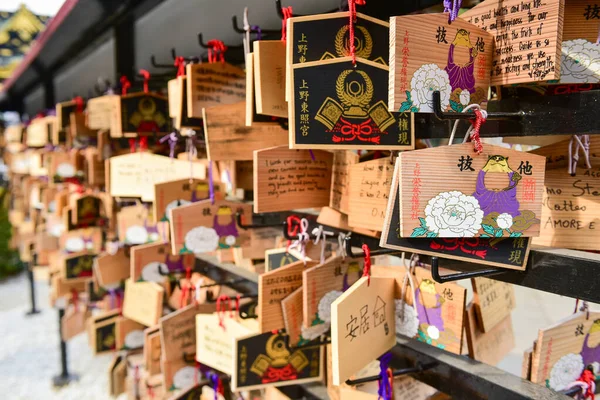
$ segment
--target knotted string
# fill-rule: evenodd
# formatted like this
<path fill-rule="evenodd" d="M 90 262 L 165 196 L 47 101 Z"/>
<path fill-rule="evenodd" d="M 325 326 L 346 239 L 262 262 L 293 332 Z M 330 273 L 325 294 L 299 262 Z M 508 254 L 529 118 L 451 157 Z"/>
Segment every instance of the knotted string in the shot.
<path fill-rule="evenodd" d="M 321 243 L 320 263 L 325 263 L 325 258 L 326 240 L 327 236 L 332 236 L 335 234 L 332 232 L 324 230 L 322 225 L 320 225 L 312 230 L 312 235 L 316 237 L 313 242 L 316 246 L 320 241 Z"/>
<path fill-rule="evenodd" d="M 72 100 L 75 102 L 76 108 L 76 112 L 81 113 L 84 111 L 84 102 L 82 97 L 81 96 L 77 96 Z"/>
<path fill-rule="evenodd" d="M 462 4 L 462 0 L 444 0 L 443 5 L 444 3 L 444 12 L 449 13 L 449 17 L 448 22 L 450 23 L 454 21 L 458 16 L 458 14 Z"/>
<path fill-rule="evenodd" d="M 72 302 L 76 311 L 77 311 L 78 307 L 78 300 L 79 296 L 77 291 L 76 289 L 72 289 L 71 291 L 72 297 Z"/>
<path fill-rule="evenodd" d="M 141 152 L 147 151 L 148 147 L 148 137 L 146 136 L 141 136 L 139 139 L 139 148 Z"/>
<path fill-rule="evenodd" d="M 185 68 L 185 61 L 184 57 L 180 56 L 177 56 L 174 61 L 174 65 L 177 69 L 177 73 L 176 75 L 177 77 L 186 75 Z"/>
<path fill-rule="evenodd" d="M 175 150 L 178 138 L 176 133 L 172 132 L 168 135 L 164 136 L 158 140 L 161 144 L 165 142 L 165 140 L 168 144 L 169 148 L 169 155 L 170 159 L 173 159 L 175 154 Z"/>
<path fill-rule="evenodd" d="M 194 161 L 197 157 L 196 136 L 196 132 L 192 130 L 189 130 L 189 135 L 186 140 L 186 151 L 188 155 L 188 159 L 190 167 L 190 180 L 192 180 L 194 176 L 193 171 Z"/>
<path fill-rule="evenodd" d="M 257 36 L 257 40 L 262 40 L 262 31 L 259 25 L 253 25 L 252 24 L 251 29 L 256 32 Z"/>
<path fill-rule="evenodd" d="M 300 222 L 300 218 L 294 215 L 291 215 L 287 217 L 287 231 L 288 237 L 292 237 L 297 235 L 298 233 Z M 286 251 L 289 251 L 290 245 L 291 247 L 292 241 L 288 240 L 286 248 Z"/>
<path fill-rule="evenodd" d="M 371 269 L 371 261 L 370 250 L 367 244 L 362 244 L 362 248 L 364 252 L 364 260 L 363 277 L 367 277 L 368 279 L 368 286 L 370 285 Z"/>
<path fill-rule="evenodd" d="M 306 245 L 311 238 L 307 232 L 309 225 L 308 221 L 305 217 L 300 220 L 300 233 L 297 234 L 297 240 L 292 243 L 288 248 L 291 249 L 296 247 L 301 254 L 305 265 L 306 263 Z"/>
<path fill-rule="evenodd" d="M 568 148 L 568 158 L 569 162 L 568 167 L 568 171 L 570 175 L 574 176 L 579 159 L 579 153 L 580 149 L 582 150 L 584 155 L 587 169 L 592 168 L 590 160 L 589 147 L 590 149 L 590 139 L 589 135 L 573 135 L 569 143 Z M 575 148 L 573 153 L 573 147 Z"/>
<path fill-rule="evenodd" d="M 219 323 L 219 325 L 225 332 L 226 328 L 224 322 L 227 309 L 227 305 L 229 308 L 230 313 L 231 311 L 231 300 L 229 296 L 225 295 L 221 295 L 217 298 L 216 305 L 216 312 L 218 317 Z M 221 308 L 222 301 L 224 303 L 223 308 L 222 310 Z"/>
<path fill-rule="evenodd" d="M 126 76 L 121 76 L 120 80 L 121 86 L 122 96 L 126 95 L 128 90 L 131 86 L 131 84 L 129 80 Z"/>
<path fill-rule="evenodd" d="M 392 389 L 390 380 L 388 376 L 389 363 L 390 363 L 393 357 L 392 352 L 388 352 L 380 357 L 380 370 L 378 384 L 378 399 L 388 400 L 392 400 Z"/>
<path fill-rule="evenodd" d="M 285 42 L 287 39 L 287 20 L 293 16 L 293 11 L 292 6 L 287 6 L 289 7 L 282 7 L 281 11 L 282 11 L 283 16 L 282 23 L 281 36 L 281 40 Z"/>
<path fill-rule="evenodd" d="M 349 37 L 350 53 L 352 60 L 353 65 L 357 64 L 356 63 L 356 56 L 355 35 L 355 29 L 354 25 L 356 22 L 356 5 L 365 5 L 367 1 L 363 0 L 349 0 L 348 5 L 350 13 L 349 30 Z"/>
<path fill-rule="evenodd" d="M 343 260 L 347 256 L 346 249 L 346 234 L 339 232 L 338 235 L 338 249 L 339 255 L 341 255 Z"/>
<path fill-rule="evenodd" d="M 208 41 L 207 46 L 208 44 L 208 63 L 214 63 L 218 61 L 225 63 L 224 54 L 227 48 L 221 40 L 213 39 Z"/>
<path fill-rule="evenodd" d="M 412 255 L 408 265 L 406 265 L 405 260 L 405 254 L 403 251 L 401 260 L 402 264 L 406 270 L 402 285 L 401 294 L 401 300 L 402 304 L 406 304 L 406 290 L 408 285 L 410 285 L 413 302 L 413 308 L 416 316 L 418 317 L 418 309 L 416 305 L 415 285 L 412 277 L 411 269 L 413 265 L 413 259 L 415 256 L 415 254 Z M 401 319 L 404 320 L 404 307 L 402 307 L 401 312 Z M 416 265 L 416 259 L 415 262 Z"/>
<path fill-rule="evenodd" d="M 147 70 L 141 69 L 140 68 L 139 72 L 142 76 L 144 80 L 143 81 L 143 89 L 144 93 L 149 93 L 149 89 L 148 85 L 150 78 L 150 74 Z"/>
<path fill-rule="evenodd" d="M 472 140 L 474 147 L 475 153 L 480 154 L 483 150 L 483 146 L 480 137 L 479 132 L 482 125 L 486 120 L 487 116 L 487 112 L 481 108 L 479 104 L 471 104 L 463 109 L 462 112 L 464 113 L 472 109 L 474 110 L 475 118 L 474 120 L 470 120 L 471 124 L 472 124 L 467 131 L 462 143 L 465 143 L 470 136 Z M 448 145 L 452 145 L 458 125 L 459 120 L 457 119 L 454 123 L 448 143 Z"/>
<path fill-rule="evenodd" d="M 130 152 L 131 153 L 135 153 L 136 151 L 136 139 L 134 138 L 130 138 L 128 142 L 129 142 Z"/>

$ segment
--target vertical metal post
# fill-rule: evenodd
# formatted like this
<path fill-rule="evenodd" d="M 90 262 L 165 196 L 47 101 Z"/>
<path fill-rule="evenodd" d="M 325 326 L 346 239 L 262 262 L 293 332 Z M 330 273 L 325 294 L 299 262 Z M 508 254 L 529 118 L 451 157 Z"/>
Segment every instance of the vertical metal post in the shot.
<path fill-rule="evenodd" d="M 31 310 L 26 313 L 26 316 L 30 316 L 40 313 L 36 306 L 35 285 L 33 269 L 37 262 L 37 254 L 33 253 L 32 256 L 31 262 L 25 263 L 26 264 L 28 279 L 29 281 L 30 299 Z"/>
<path fill-rule="evenodd" d="M 75 381 L 79 378 L 75 375 L 70 375 L 68 371 L 67 345 L 62 335 L 62 321 L 65 314 L 66 302 L 64 298 L 62 298 L 57 300 L 58 316 L 59 345 L 60 349 L 61 365 L 61 373 L 53 378 L 53 387 L 60 387 L 68 385 L 71 381 Z"/>
<path fill-rule="evenodd" d="M 118 83 L 121 76 L 126 76 L 132 83 L 134 79 L 136 63 L 135 56 L 135 23 L 133 15 L 128 15 L 122 19 L 113 27 L 115 59 L 115 82 Z"/>

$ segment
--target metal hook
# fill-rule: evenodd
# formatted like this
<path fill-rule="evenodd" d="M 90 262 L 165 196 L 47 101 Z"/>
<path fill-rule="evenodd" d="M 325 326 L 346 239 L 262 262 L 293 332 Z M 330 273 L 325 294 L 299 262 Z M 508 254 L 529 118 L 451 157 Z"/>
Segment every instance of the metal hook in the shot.
<path fill-rule="evenodd" d="M 238 25 L 237 16 L 235 15 L 233 16 L 232 17 L 232 22 L 234 31 L 238 33 L 242 33 L 242 34 L 246 33 L 246 30 Z M 282 33 L 278 30 L 267 30 L 261 29 L 260 32 L 263 36 L 271 34 L 279 34 Z M 258 31 L 253 29 L 249 29 L 251 33 L 258 33 Z"/>
<path fill-rule="evenodd" d="M 345 238 L 345 245 L 346 255 L 351 258 L 361 258 L 365 256 L 365 252 L 356 253 L 352 251 L 351 236 L 353 232 L 349 232 Z M 392 254 L 401 253 L 401 251 L 397 250 L 389 249 L 385 249 L 379 248 L 370 252 L 371 257 L 375 256 Z"/>
<path fill-rule="evenodd" d="M 184 61 L 188 63 L 198 63 L 200 60 L 200 58 L 198 57 L 183 57 Z M 175 48 L 174 47 L 169 51 L 171 51 L 171 55 L 173 59 L 173 61 L 175 61 L 177 57 L 177 53 Z"/>
<path fill-rule="evenodd" d="M 474 113 L 448 112 L 444 112 L 441 103 L 441 96 L 440 92 L 436 90 L 432 94 L 433 106 L 433 110 L 436 117 L 441 120 L 470 120 L 474 118 Z M 524 118 L 525 114 L 522 110 L 517 112 L 488 112 L 487 117 L 488 120 L 508 119 L 519 119 Z"/>
<path fill-rule="evenodd" d="M 414 373 L 420 373 L 433 368 L 439 364 L 436 362 L 422 364 L 418 362 L 415 367 L 402 369 L 393 371 L 392 374 L 395 377 L 409 374 Z M 361 378 L 353 380 L 346 380 L 346 385 L 353 386 L 379 380 L 381 376 L 377 375 Z"/>
<path fill-rule="evenodd" d="M 275 0 L 275 3 L 277 14 L 283 21 L 284 17 L 282 10 L 283 7 L 281 3 L 281 0 Z M 340 11 L 341 7 L 343 7 L 344 3 L 342 0 L 339 7 L 338 5 L 338 8 L 323 12 L 323 14 L 331 13 Z M 298 17 L 305 16 L 305 15 L 292 14 L 292 17 Z"/>
<path fill-rule="evenodd" d="M 280 223 L 268 224 L 244 224 L 242 220 L 242 214 L 238 212 L 237 214 L 236 212 L 236 219 L 237 225 L 241 228 L 245 230 L 250 229 L 262 228 L 271 227 L 276 227 L 280 226 Z"/>
<path fill-rule="evenodd" d="M 506 272 L 504 269 L 497 268 L 474 271 L 454 273 L 441 276 L 439 272 L 439 261 L 438 257 L 431 257 L 431 272 L 433 279 L 437 282 L 442 284 L 448 282 L 471 278 L 488 276 L 495 275 Z"/>
<path fill-rule="evenodd" d="M 165 64 L 160 64 L 156 62 L 156 60 L 155 55 L 151 55 L 151 63 L 153 67 L 158 68 L 170 69 L 174 69 L 177 68 L 173 65 Z"/>
<path fill-rule="evenodd" d="M 209 43 L 204 42 L 202 33 L 198 33 L 198 40 L 200 47 L 207 49 L 213 48 L 207 44 Z M 227 50 L 231 50 L 240 49 L 244 47 L 241 45 L 236 46 L 226 45 Z"/>

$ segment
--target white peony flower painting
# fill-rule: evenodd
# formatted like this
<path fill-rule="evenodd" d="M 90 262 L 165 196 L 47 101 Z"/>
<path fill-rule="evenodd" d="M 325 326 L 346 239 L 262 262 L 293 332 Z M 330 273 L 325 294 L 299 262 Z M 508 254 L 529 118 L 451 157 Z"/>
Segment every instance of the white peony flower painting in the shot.
<path fill-rule="evenodd" d="M 395 323 L 396 329 L 396 333 L 412 338 L 417 335 L 419 326 L 419 322 L 417 314 L 414 308 L 405 302 L 401 300 L 395 300 L 395 316 L 396 318 Z"/>
<path fill-rule="evenodd" d="M 146 264 L 143 268 L 141 272 L 141 276 L 144 281 L 154 282 L 158 283 L 162 283 L 168 278 L 165 276 L 160 274 L 161 271 L 168 272 L 168 267 L 166 264 L 159 262 L 153 262 Z"/>
<path fill-rule="evenodd" d="M 211 252 L 218 249 L 219 241 L 219 237 L 215 230 L 212 228 L 202 226 L 191 229 L 185 236 L 185 248 L 190 251 L 197 254 L 200 253 Z"/>
<path fill-rule="evenodd" d="M 413 75 L 411 81 L 411 91 L 406 90 L 407 100 L 403 102 L 399 112 L 411 111 L 409 112 L 433 112 L 433 91 L 439 91 L 441 96 L 441 107 L 445 110 L 450 103 L 450 98 L 452 91 L 449 78 L 448 73 L 435 64 L 424 64 Z"/>
<path fill-rule="evenodd" d="M 449 192 L 442 192 L 430 200 L 425 208 L 425 218 L 419 218 L 421 225 L 413 230 L 411 237 L 418 237 L 424 235 L 431 238 L 438 237 L 474 237 L 480 229 L 484 214 L 477 199 L 472 196 L 466 195 L 458 191 L 453 191 Z"/>
<path fill-rule="evenodd" d="M 326 323 L 331 323 L 331 304 L 339 297 L 344 293 L 341 291 L 330 291 L 321 298 L 318 305 L 318 315 L 320 319 Z"/>
<path fill-rule="evenodd" d="M 143 347 L 144 341 L 144 334 L 143 330 L 133 330 L 126 335 L 124 341 L 124 345 L 129 349 L 135 349 Z"/>
<path fill-rule="evenodd" d="M 177 389 L 181 389 L 189 387 L 195 384 L 196 380 L 200 381 L 200 374 L 198 370 L 194 367 L 190 366 L 187 366 L 180 369 L 174 374 L 173 379 L 173 386 Z"/>
<path fill-rule="evenodd" d="M 557 391 L 566 389 L 570 384 L 578 379 L 583 371 L 584 367 L 582 355 L 578 354 L 570 353 L 560 358 L 554 365 L 553 365 L 548 383 L 551 388 Z"/>
<path fill-rule="evenodd" d="M 130 227 L 126 230 L 125 239 L 126 244 L 134 244 L 134 245 L 147 243 L 149 238 L 148 233 L 145 227 L 139 225 L 135 225 Z"/>
<path fill-rule="evenodd" d="M 593 43 L 583 39 L 576 39 L 562 42 L 561 69 L 560 83 L 596 83 L 600 82 L 600 44 Z"/>

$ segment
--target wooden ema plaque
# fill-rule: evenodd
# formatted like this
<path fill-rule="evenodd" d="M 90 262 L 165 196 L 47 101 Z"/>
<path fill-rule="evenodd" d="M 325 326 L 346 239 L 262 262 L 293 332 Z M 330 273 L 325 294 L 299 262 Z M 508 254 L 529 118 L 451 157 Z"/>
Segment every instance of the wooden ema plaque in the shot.
<path fill-rule="evenodd" d="M 129 252 L 124 248 L 120 248 L 114 255 L 107 252 L 100 255 L 95 259 L 94 266 L 94 277 L 99 286 L 106 290 L 119 288 L 122 281 L 124 281 L 130 277 L 130 261 Z"/>
<path fill-rule="evenodd" d="M 561 0 L 547 0 L 543 2 L 539 0 L 486 0 L 463 13 L 459 19 L 463 19 L 485 30 L 491 34 L 495 43 L 494 52 L 491 56 L 491 85 L 505 85 L 530 82 L 548 81 L 560 78 L 561 70 L 561 45 L 565 2 Z"/>
<path fill-rule="evenodd" d="M 303 311 L 303 287 L 301 286 L 282 300 L 281 305 L 285 330 L 289 336 L 289 342 L 293 347 L 297 347 L 305 343 L 302 337 Z"/>
<path fill-rule="evenodd" d="M 275 147 L 254 152 L 254 212 L 259 213 L 327 206 L 330 200 L 331 178 L 333 155 L 325 151 L 293 150 L 286 147 Z"/>
<path fill-rule="evenodd" d="M 171 221 L 172 255 L 191 253 L 197 254 L 213 252 L 222 249 L 229 249 L 233 247 L 245 247 L 251 238 L 249 232 L 238 228 L 236 220 L 236 213 L 239 212 L 246 216 L 252 216 L 252 205 L 221 200 L 213 203 L 209 200 L 205 200 L 171 209 L 169 219 Z"/>
<path fill-rule="evenodd" d="M 193 118 L 188 115 L 188 100 L 187 91 L 186 76 L 179 76 L 175 81 L 178 86 L 175 90 L 176 96 L 174 110 L 175 115 L 173 115 L 174 125 L 176 129 L 181 130 L 186 128 L 188 129 L 201 130 L 203 126 L 202 118 Z M 171 113 L 171 100 L 169 100 L 169 110 Z M 169 89 L 171 86 L 170 81 L 169 83 Z"/>
<path fill-rule="evenodd" d="M 454 238 L 463 237 L 501 238 L 506 237 L 532 237 L 539 236 L 545 166 L 545 158 L 496 146 L 486 144 L 481 154 L 475 154 L 472 143 L 438 147 L 400 154 L 400 237 Z"/>
<path fill-rule="evenodd" d="M 234 365 L 233 348 L 236 338 L 242 338 L 254 333 L 253 329 L 245 325 L 244 321 L 225 315 L 220 317 L 218 314 L 197 314 L 196 319 L 196 360 L 203 365 L 213 368 L 228 375 L 232 374 Z"/>
<path fill-rule="evenodd" d="M 332 178 L 331 194 L 329 207 L 340 211 L 345 214 L 349 214 L 349 183 L 350 167 L 359 162 L 359 155 L 350 151 L 334 151 Z"/>
<path fill-rule="evenodd" d="M 103 200 L 100 196 L 90 195 L 79 196 L 70 198 L 69 205 L 73 211 L 71 220 L 74 225 L 87 225 L 89 226 L 100 225 L 101 221 L 106 213 L 104 209 Z"/>
<path fill-rule="evenodd" d="M 15 124 L 13 125 L 7 126 L 4 131 L 4 137 L 7 143 L 18 143 L 22 142 L 22 138 L 24 129 L 24 126 L 21 124 Z"/>
<path fill-rule="evenodd" d="M 575 176 L 570 176 L 565 168 L 547 171 L 544 184 L 543 205 L 541 216 L 541 231 L 539 237 L 532 240 L 534 245 L 586 250 L 598 250 L 597 242 L 600 237 L 600 223 L 597 218 L 600 213 L 600 207 L 597 200 L 600 193 L 598 182 L 600 175 L 600 167 L 594 165 L 593 169 L 585 170 L 579 170 Z"/>
<path fill-rule="evenodd" d="M 514 288 L 512 284 L 485 278 L 472 278 L 474 296 L 473 303 L 473 307 L 477 315 L 478 330 L 486 333 L 490 331 L 497 325 L 501 323 L 506 317 L 510 317 L 512 310 L 516 307 Z"/>
<path fill-rule="evenodd" d="M 326 331 L 331 323 L 331 303 L 345 291 L 361 278 L 364 265 L 364 258 L 358 258 L 354 259 L 346 257 L 336 256 L 330 258 L 323 263 L 311 268 L 307 269 L 303 272 L 303 333 L 307 333 L 317 330 L 321 326 Z"/>
<path fill-rule="evenodd" d="M 214 63 L 189 64 L 186 66 L 187 110 L 188 117 L 199 118 L 203 118 L 203 109 L 205 108 L 242 102 L 246 99 L 245 90 L 246 86 L 244 70 L 228 63 L 218 62 Z"/>
<path fill-rule="evenodd" d="M 84 251 L 62 256 L 62 277 L 67 281 L 88 281 L 93 275 L 93 265 L 96 254 L 90 253 Z"/>
<path fill-rule="evenodd" d="M 287 24 L 287 45 L 286 62 L 288 66 L 286 80 L 286 98 L 288 102 L 291 95 L 290 74 L 292 70 L 290 65 L 350 56 L 349 35 L 349 12 L 339 12 L 301 17 L 289 18 Z M 387 47 L 389 30 L 389 25 L 386 21 L 382 21 L 357 12 L 355 30 L 356 56 L 370 60 L 387 66 L 389 51 Z"/>
<path fill-rule="evenodd" d="M 388 157 L 378 159 L 352 165 L 349 169 L 348 204 L 348 224 L 354 228 L 361 228 L 376 231 L 382 231 L 385 221 L 388 198 L 394 171 L 394 166 Z"/>
<path fill-rule="evenodd" d="M 169 221 L 168 216 L 169 211 L 173 208 L 202 200 L 206 200 L 210 198 L 210 185 L 207 180 L 191 179 L 188 178 L 161 183 L 154 185 L 155 189 L 153 208 L 153 214 L 156 221 Z M 215 199 L 219 200 L 223 198 L 223 192 L 220 184 L 214 182 L 213 186 Z"/>
<path fill-rule="evenodd" d="M 467 307 L 466 313 L 465 326 L 469 355 L 473 359 L 491 365 L 496 365 L 510 353 L 515 346 L 515 339 L 511 315 L 506 315 L 492 328 L 486 332 L 481 331 L 479 327 L 480 323 L 475 310 L 475 308 L 472 304 Z"/>
<path fill-rule="evenodd" d="M 333 59 L 293 65 L 291 75 L 293 91 L 289 101 L 289 116 L 290 120 L 289 139 L 290 148 L 319 149 L 389 149 L 406 150 L 414 148 L 413 116 L 409 113 L 392 113 L 388 111 L 387 103 L 388 91 L 388 66 L 359 58 L 354 66 L 350 57 Z"/>
<path fill-rule="evenodd" d="M 290 347 L 289 336 L 282 330 L 278 332 L 268 332 L 235 340 L 234 351 L 234 370 L 232 376 L 232 391 L 249 390 L 270 386 L 275 387 L 300 384 L 322 380 L 322 347 L 294 348 Z"/>
<path fill-rule="evenodd" d="M 131 320 L 135 321 L 146 326 L 153 326 L 157 324 L 162 314 L 162 310 L 164 294 L 164 288 L 154 282 L 135 282 L 128 278 L 125 282 L 125 291 L 123 303 L 123 315 Z"/>
<path fill-rule="evenodd" d="M 561 84 L 578 83 L 600 83 L 600 45 L 596 43 L 598 31 L 598 25 L 600 18 L 600 10 L 597 4 L 593 4 L 587 0 L 565 0 L 561 50 L 560 73 L 560 79 L 557 83 Z M 552 81 L 547 83 L 556 83 Z"/>
<path fill-rule="evenodd" d="M 102 229 L 98 227 L 93 227 L 89 228 L 85 228 L 68 231 L 62 233 L 59 239 L 59 248 L 67 253 L 74 253 L 86 251 L 91 252 L 100 253 L 103 244 L 102 235 Z"/>
<path fill-rule="evenodd" d="M 77 110 L 77 102 L 73 100 L 69 100 L 71 101 L 61 102 L 56 104 L 56 108 L 57 126 L 59 131 L 66 131 L 70 124 L 70 117 L 71 113 L 75 113 Z"/>
<path fill-rule="evenodd" d="M 245 113 L 246 107 L 245 102 L 218 106 L 203 109 L 204 127 L 208 159 L 212 161 L 235 160 L 252 160 L 253 151 L 274 146 L 288 145 L 288 140 L 287 132 L 277 123 L 271 122 L 253 122 L 251 127 L 245 126 Z"/>
<path fill-rule="evenodd" d="M 531 239 L 522 237 L 485 239 L 480 237 L 467 239 L 463 238 L 403 238 L 400 234 L 400 207 L 398 199 L 399 174 L 398 169 L 401 161 L 397 160 L 396 169 L 392 183 L 386 214 L 386 220 L 380 242 L 381 247 L 411 252 L 444 258 L 444 267 L 450 265 L 454 262 L 467 262 L 490 265 L 504 268 L 525 270 L 527 262 Z"/>
<path fill-rule="evenodd" d="M 318 264 L 314 261 L 299 261 L 259 275 L 258 286 L 258 303 L 257 310 L 259 326 L 259 332 L 266 332 L 284 328 L 284 323 L 283 314 L 281 306 L 281 301 L 303 285 L 302 275 L 304 270 Z"/>
<path fill-rule="evenodd" d="M 260 40 L 254 42 L 253 62 L 254 82 L 256 106 L 256 113 L 281 118 L 288 118 L 288 108 L 285 96 L 286 48 L 286 42 L 280 40 L 268 41 Z"/>
<path fill-rule="evenodd" d="M 396 342 L 394 288 L 394 278 L 362 277 L 331 304 L 331 329 L 333 384 L 340 385 L 371 361 L 379 357 L 394 346 Z"/>
<path fill-rule="evenodd" d="M 206 179 L 206 166 L 197 162 L 183 161 L 149 153 L 134 153 L 111 157 L 108 161 L 109 165 L 109 194 L 114 197 L 141 197 L 141 201 L 155 202 L 154 193 L 154 184 L 171 181 L 175 179 L 191 178 Z"/>
<path fill-rule="evenodd" d="M 600 313 L 590 312 L 588 317 L 584 312 L 575 314 L 560 322 L 550 327 L 540 330 L 532 358 L 531 375 L 531 382 L 544 384 L 551 389 L 558 391 L 566 389 L 567 385 L 578 379 L 586 367 L 600 362 L 600 355 L 598 354 L 600 338 Z"/>
<path fill-rule="evenodd" d="M 118 310 L 115 310 L 93 316 L 89 324 L 89 331 L 93 354 L 96 355 L 107 352 L 116 350 L 117 321 L 119 314 Z"/>
<path fill-rule="evenodd" d="M 131 262 L 130 267 L 131 271 L 130 273 L 132 281 L 149 281 L 161 284 L 169 278 L 161 273 L 178 271 L 182 271 L 193 266 L 195 259 L 193 255 L 183 255 L 171 256 L 171 245 L 168 243 L 153 243 L 142 245 L 133 246 L 130 251 L 130 256 Z"/>
<path fill-rule="evenodd" d="M 433 112 L 432 92 L 440 91 L 442 111 L 460 112 L 470 104 L 479 104 L 484 107 L 487 102 L 488 92 L 490 84 L 489 72 L 491 67 L 493 52 L 493 35 L 459 18 L 448 24 L 448 14 L 424 14 L 395 17 L 390 18 L 390 45 L 389 92 L 388 106 L 390 111 L 411 112 Z"/>
<path fill-rule="evenodd" d="M 164 376 L 165 387 L 169 390 L 181 389 L 193 384 L 197 369 L 195 365 L 196 337 L 196 321 L 195 319 L 197 314 L 212 314 L 215 310 L 215 303 L 211 304 L 192 304 L 167 315 L 161 318 L 159 323 L 160 327 L 162 354 L 162 369 Z"/>
<path fill-rule="evenodd" d="M 25 144 L 29 147 L 43 147 L 47 144 L 50 143 L 53 135 L 53 129 L 56 129 L 55 125 L 56 123 L 56 117 L 50 116 L 47 117 L 37 118 L 31 121 L 31 123 L 26 127 Z"/>
<path fill-rule="evenodd" d="M 117 320 L 116 333 L 116 348 L 119 350 L 142 350 L 144 336 L 142 331 L 146 328 L 141 324 L 120 315 Z"/>
<path fill-rule="evenodd" d="M 88 100 L 87 105 L 89 128 L 94 129 L 109 129 L 111 138 L 134 137 L 141 135 L 166 134 L 171 131 L 167 98 L 153 93 L 133 93 L 122 96 L 116 95 L 107 95 Z"/>
<path fill-rule="evenodd" d="M 160 374 L 160 365 L 161 349 L 160 336 L 159 325 L 151 327 L 144 330 L 144 334 L 145 338 L 144 343 L 144 349 L 143 351 L 146 369 L 151 376 L 153 375 Z"/>
<path fill-rule="evenodd" d="M 289 250 L 286 248 L 280 248 L 278 249 L 269 249 L 265 251 L 265 272 L 272 271 L 284 266 L 291 264 L 298 261 L 302 260 L 302 255 L 294 250 Z"/>

